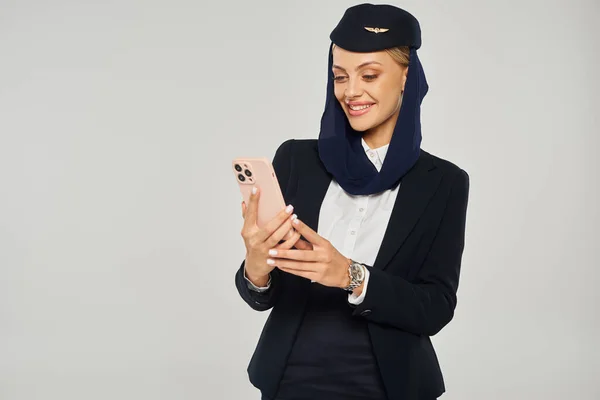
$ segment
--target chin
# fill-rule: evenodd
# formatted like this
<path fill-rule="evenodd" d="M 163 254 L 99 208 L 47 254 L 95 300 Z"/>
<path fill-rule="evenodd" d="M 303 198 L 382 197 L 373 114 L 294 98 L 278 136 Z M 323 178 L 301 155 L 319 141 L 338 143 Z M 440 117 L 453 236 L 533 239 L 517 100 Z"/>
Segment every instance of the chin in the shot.
<path fill-rule="evenodd" d="M 363 132 L 367 131 L 373 127 L 374 125 L 372 121 L 358 121 L 354 118 L 350 116 L 349 119 L 350 126 L 356 131 L 359 132 Z"/>

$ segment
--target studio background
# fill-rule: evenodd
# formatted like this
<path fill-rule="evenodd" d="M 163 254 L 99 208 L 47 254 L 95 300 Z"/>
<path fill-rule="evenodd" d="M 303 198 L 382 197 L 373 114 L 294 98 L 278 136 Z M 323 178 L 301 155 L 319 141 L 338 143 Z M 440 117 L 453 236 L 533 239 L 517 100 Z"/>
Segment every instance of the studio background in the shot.
<path fill-rule="evenodd" d="M 287 138 L 317 138 L 325 99 L 328 35 L 352 1 L 232 1 L 228 2 L 160 1 L 0 1 L 0 368 L 0 400 L 191 399 L 259 399 L 259 392 L 248 383 L 246 367 L 268 314 L 254 312 L 239 298 L 233 276 L 245 254 L 241 235 L 241 198 L 229 164 L 235 156 L 273 156 L 277 146 Z M 412 12 L 421 22 L 424 43 L 419 53 L 431 89 L 423 102 L 423 149 L 462 166 L 472 177 L 465 249 L 455 320 L 433 338 L 447 385 L 445 400 L 599 399 L 600 345 L 598 226 L 600 222 L 599 131 L 600 86 L 598 76 L 600 3 L 594 0 L 406 1 L 392 3 Z"/>

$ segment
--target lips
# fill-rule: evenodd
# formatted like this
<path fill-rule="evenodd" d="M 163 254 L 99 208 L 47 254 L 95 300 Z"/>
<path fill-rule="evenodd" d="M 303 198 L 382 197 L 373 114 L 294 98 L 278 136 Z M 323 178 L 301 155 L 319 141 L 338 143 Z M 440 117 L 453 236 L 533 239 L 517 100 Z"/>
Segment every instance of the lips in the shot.
<path fill-rule="evenodd" d="M 348 111 L 351 116 L 360 116 L 365 114 L 369 112 L 372 107 L 375 103 L 361 102 L 355 102 L 351 103 L 346 103 L 347 107 L 348 107 Z"/>

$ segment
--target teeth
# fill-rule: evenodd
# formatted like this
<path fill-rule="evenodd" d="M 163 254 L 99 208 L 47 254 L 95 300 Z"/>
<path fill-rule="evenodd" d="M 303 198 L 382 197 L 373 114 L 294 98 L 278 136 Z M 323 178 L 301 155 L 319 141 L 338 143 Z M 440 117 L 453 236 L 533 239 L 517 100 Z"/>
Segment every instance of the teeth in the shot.
<path fill-rule="evenodd" d="M 365 109 L 371 106 L 372 105 L 365 105 L 357 106 L 349 105 L 349 108 L 355 111 L 357 111 Z"/>

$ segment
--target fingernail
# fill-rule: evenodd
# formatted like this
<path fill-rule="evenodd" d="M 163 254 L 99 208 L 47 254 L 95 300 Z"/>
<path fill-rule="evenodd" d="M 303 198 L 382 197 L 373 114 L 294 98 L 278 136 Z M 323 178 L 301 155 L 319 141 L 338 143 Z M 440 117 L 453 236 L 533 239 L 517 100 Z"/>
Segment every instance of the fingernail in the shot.
<path fill-rule="evenodd" d="M 252 194 L 256 194 L 257 193 L 257 189 L 258 188 L 254 187 L 252 189 Z"/>
<path fill-rule="evenodd" d="M 272 265 L 276 264 L 275 263 L 275 261 L 271 259 L 267 259 L 267 264 Z"/>
<path fill-rule="evenodd" d="M 294 213 L 291 217 L 292 222 L 297 219 L 297 215 L 295 214 Z"/>
<path fill-rule="evenodd" d="M 293 210 L 293 206 L 291 204 L 287 206 L 285 210 L 286 212 L 286 213 L 290 214 Z"/>
<path fill-rule="evenodd" d="M 269 255 L 274 256 L 278 255 L 277 254 L 277 250 L 273 249 L 269 250 Z"/>
<path fill-rule="evenodd" d="M 296 218 L 297 219 L 295 219 L 291 222 L 295 225 L 298 225 L 300 220 Z"/>

